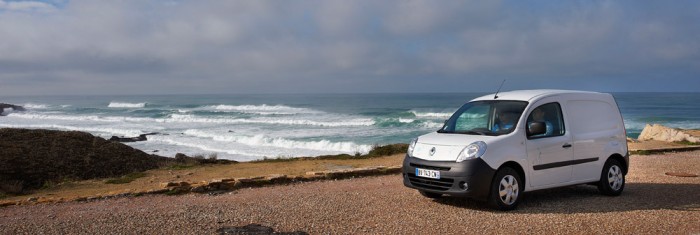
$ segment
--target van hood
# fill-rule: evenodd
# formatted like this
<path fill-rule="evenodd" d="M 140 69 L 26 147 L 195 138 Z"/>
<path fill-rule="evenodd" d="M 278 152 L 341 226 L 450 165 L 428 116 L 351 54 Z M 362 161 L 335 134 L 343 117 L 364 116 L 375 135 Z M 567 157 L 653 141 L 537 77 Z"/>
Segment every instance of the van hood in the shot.
<path fill-rule="evenodd" d="M 412 156 L 421 159 L 435 161 L 455 161 L 460 152 L 468 145 L 477 141 L 485 141 L 487 144 L 498 137 L 481 135 L 455 134 L 441 133 L 433 132 L 419 137 L 413 151 Z"/>

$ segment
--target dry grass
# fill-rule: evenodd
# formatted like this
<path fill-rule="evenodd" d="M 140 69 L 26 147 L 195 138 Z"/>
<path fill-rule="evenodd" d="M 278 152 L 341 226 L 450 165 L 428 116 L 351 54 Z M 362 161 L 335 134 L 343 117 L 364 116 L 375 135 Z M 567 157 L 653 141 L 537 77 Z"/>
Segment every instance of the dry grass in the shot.
<path fill-rule="evenodd" d="M 210 164 L 172 167 L 147 171 L 137 177 L 125 177 L 112 179 L 109 184 L 104 180 L 88 180 L 71 182 L 37 190 L 29 194 L 16 196 L 7 196 L 2 200 L 22 200 L 33 197 L 62 198 L 68 199 L 72 198 L 93 196 L 134 191 L 142 191 L 160 188 L 160 182 L 179 181 L 197 182 L 223 178 L 235 178 L 261 176 L 273 174 L 302 175 L 309 171 L 318 171 L 359 167 L 400 165 L 403 159 L 404 154 L 396 154 L 391 156 L 362 159 L 315 159 L 311 158 L 291 161 L 253 162 L 230 164 Z"/>

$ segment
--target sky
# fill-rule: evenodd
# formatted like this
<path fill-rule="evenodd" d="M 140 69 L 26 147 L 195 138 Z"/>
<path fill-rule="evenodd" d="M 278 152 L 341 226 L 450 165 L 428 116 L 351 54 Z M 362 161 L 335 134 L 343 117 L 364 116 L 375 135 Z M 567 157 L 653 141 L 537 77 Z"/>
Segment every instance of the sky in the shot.
<path fill-rule="evenodd" d="M 503 90 L 548 88 L 622 92 L 629 91 L 698 92 L 700 85 L 700 1 L 439 1 L 391 0 L 239 1 L 178 0 L 162 1 L 125 0 L 120 1 L 76 0 L 14 1 L 0 0 L 0 95 L 77 95 L 292 93 L 463 92 L 492 92 L 506 79 Z"/>

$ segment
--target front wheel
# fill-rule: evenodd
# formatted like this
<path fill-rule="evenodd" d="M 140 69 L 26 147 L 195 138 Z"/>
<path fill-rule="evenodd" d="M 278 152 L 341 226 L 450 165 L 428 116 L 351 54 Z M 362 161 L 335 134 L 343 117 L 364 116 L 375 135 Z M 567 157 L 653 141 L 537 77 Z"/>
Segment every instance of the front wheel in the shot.
<path fill-rule="evenodd" d="M 490 205 L 496 209 L 503 210 L 511 210 L 516 208 L 521 198 L 521 193 L 524 186 L 522 183 L 522 178 L 518 172 L 508 166 L 498 171 L 491 185 L 489 200 Z"/>
<path fill-rule="evenodd" d="M 621 194 L 624 188 L 625 182 L 625 175 L 622 169 L 621 163 L 617 160 L 612 158 L 607 160 L 605 164 L 601 173 L 600 181 L 598 183 L 598 188 L 600 192 L 604 195 L 613 196 L 617 196 Z"/>

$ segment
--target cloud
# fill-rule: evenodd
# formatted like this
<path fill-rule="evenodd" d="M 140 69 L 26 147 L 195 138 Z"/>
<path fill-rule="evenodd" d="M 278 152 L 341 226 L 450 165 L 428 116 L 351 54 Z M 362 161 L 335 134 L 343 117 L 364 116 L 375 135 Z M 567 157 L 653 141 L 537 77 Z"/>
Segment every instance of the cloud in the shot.
<path fill-rule="evenodd" d="M 0 11 L 50 11 L 55 9 L 55 6 L 48 3 L 37 1 L 6 1 L 0 0 Z"/>
<path fill-rule="evenodd" d="M 700 30 L 694 22 L 700 21 L 700 5 L 692 1 L 678 3 L 589 1 L 585 2 L 541 2 L 523 3 L 515 1 L 368 1 L 168 1 L 83 1 L 66 2 L 0 1 L 0 83 L 13 85 L 0 86 L 0 94 L 91 93 L 324 92 L 480 91 L 507 77 L 514 88 L 540 88 L 531 86 L 544 83 L 553 88 L 576 88 L 587 83 L 616 85 L 612 89 L 624 90 L 630 88 L 618 86 L 639 79 L 667 79 L 680 84 L 699 83 L 696 78 L 700 68 Z M 686 85 L 669 85 L 666 89 L 688 89 Z M 658 89 L 651 85 L 636 90 Z"/>

